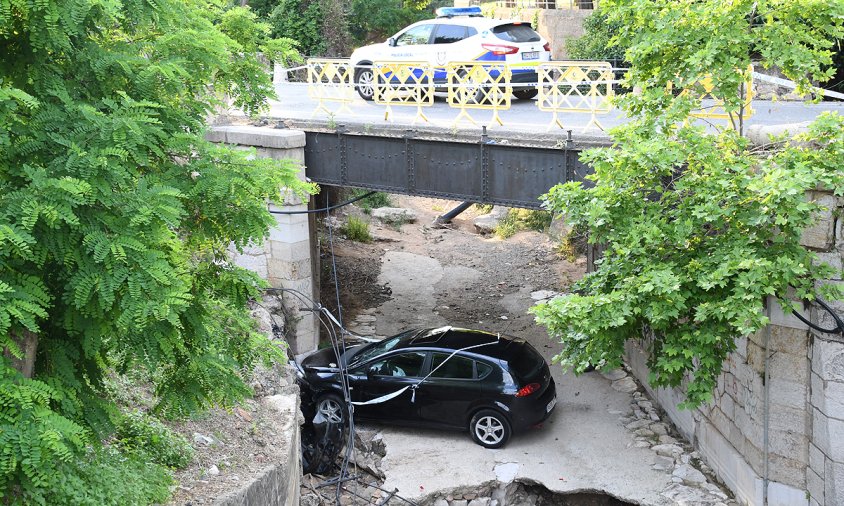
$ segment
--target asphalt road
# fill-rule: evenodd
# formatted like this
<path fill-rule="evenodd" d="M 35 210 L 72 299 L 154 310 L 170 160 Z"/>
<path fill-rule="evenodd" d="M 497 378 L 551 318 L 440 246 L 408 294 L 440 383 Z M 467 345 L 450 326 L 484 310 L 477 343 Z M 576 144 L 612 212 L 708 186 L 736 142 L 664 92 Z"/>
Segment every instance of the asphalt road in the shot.
<path fill-rule="evenodd" d="M 299 83 L 285 83 L 275 86 L 279 99 L 272 102 L 268 117 L 274 120 L 291 119 L 300 122 L 314 121 L 331 125 L 356 124 L 374 128 L 392 125 L 405 128 L 417 126 L 438 127 L 446 131 L 474 130 L 486 125 L 490 132 L 559 132 L 561 128 L 553 123 L 553 113 L 538 110 L 536 100 L 513 100 L 511 108 L 499 114 L 504 125 L 499 125 L 493 121 L 493 112 L 489 110 L 475 110 L 469 111 L 474 123 L 465 118 L 455 121 L 460 113 L 459 109 L 449 107 L 444 96 L 437 96 L 434 105 L 421 109 L 428 121 L 417 116 L 417 107 L 392 106 L 389 117 L 385 119 L 387 107 L 363 100 L 354 93 L 346 107 L 339 101 L 324 101 L 321 109 L 319 101 L 309 97 L 308 85 Z M 758 100 L 753 102 L 754 115 L 746 121 L 746 125 L 773 125 L 811 121 L 823 111 L 836 111 L 844 115 L 844 102 L 825 102 L 818 104 L 808 104 L 801 102 L 775 102 Z M 600 130 L 594 127 L 586 128 L 590 121 L 590 115 L 585 113 L 560 113 L 558 118 L 565 128 L 580 133 L 601 134 Z M 596 117 L 605 130 L 624 123 L 629 119 L 620 111 L 615 110 Z M 726 120 L 706 120 L 719 125 L 726 125 Z"/>

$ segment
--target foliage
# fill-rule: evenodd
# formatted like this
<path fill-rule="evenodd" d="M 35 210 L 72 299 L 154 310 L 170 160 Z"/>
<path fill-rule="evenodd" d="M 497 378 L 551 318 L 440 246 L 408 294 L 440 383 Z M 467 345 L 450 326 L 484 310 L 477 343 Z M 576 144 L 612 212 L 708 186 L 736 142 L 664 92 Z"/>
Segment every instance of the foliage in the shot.
<path fill-rule="evenodd" d="M 268 22 L 271 26 L 271 32 L 274 37 L 292 39 L 297 41 L 303 54 L 309 56 L 316 56 L 323 55 L 326 48 L 325 41 L 322 34 L 323 14 L 321 5 L 318 0 L 280 0 L 269 15 Z"/>
<path fill-rule="evenodd" d="M 391 207 L 392 203 L 388 194 L 383 192 L 376 192 L 356 202 L 363 212 L 367 214 L 371 214 L 372 209 L 383 207 Z M 350 197 L 354 198 L 371 192 L 368 190 L 356 189 L 351 192 Z"/>
<path fill-rule="evenodd" d="M 170 468 L 182 468 L 187 466 L 193 458 L 194 449 L 184 437 L 174 432 L 155 418 L 139 411 L 133 411 L 124 415 L 117 425 L 116 429 L 114 445 L 126 454 L 136 455 L 142 460 L 155 463 Z"/>
<path fill-rule="evenodd" d="M 349 18 L 349 25 L 351 34 L 355 41 L 361 44 L 376 42 L 382 42 L 408 25 L 432 17 L 430 9 L 426 9 L 432 0 L 423 0 L 416 2 L 403 2 L 399 0 L 352 0 Z"/>
<path fill-rule="evenodd" d="M 343 226 L 341 231 L 348 239 L 359 242 L 367 243 L 372 242 L 372 237 L 369 230 L 369 223 L 352 215 L 350 215 Z"/>
<path fill-rule="evenodd" d="M 265 206 L 284 186 L 300 193 L 313 190 L 295 178 L 295 163 L 251 159 L 251 154 L 208 144 L 203 138 L 206 119 L 222 101 L 208 91 L 229 95 L 247 114 L 261 111 L 272 88 L 269 77 L 253 56 L 267 42 L 260 27 L 249 26 L 246 8 L 223 12 L 218 4 L 201 0 L 159 0 L 153 3 L 80 1 L 0 2 L 0 52 L 17 56 L 0 60 L 0 344 L 10 355 L 24 359 L 21 339 L 34 334 L 39 340 L 34 378 L 25 379 L 7 362 L 0 364 L 0 401 L 3 428 L 0 437 L 0 496 L 6 502 L 56 503 L 50 495 L 75 472 L 127 460 L 97 456 L 84 465 L 77 457 L 108 435 L 115 410 L 105 398 L 104 377 L 108 370 L 145 369 L 154 380 L 159 412 L 179 414 L 214 404 L 230 404 L 249 392 L 240 374 L 258 362 L 284 359 L 283 351 L 254 330 L 245 302 L 260 295 L 261 280 L 229 262 L 226 250 L 262 240 L 273 221 Z M 114 469 L 112 477 L 128 471 Z"/>
<path fill-rule="evenodd" d="M 608 22 L 607 15 L 604 10 L 598 9 L 584 19 L 583 24 L 584 35 L 575 39 L 568 39 L 565 44 L 569 57 L 573 59 L 594 60 L 605 60 L 610 59 L 623 60 L 625 48 L 618 45 L 610 45 L 610 41 L 619 28 L 616 24 Z"/>
<path fill-rule="evenodd" d="M 50 504 L 63 504 L 81 506 L 118 506 L 158 504 L 166 503 L 170 495 L 170 487 L 173 482 L 170 472 L 163 466 L 146 461 L 135 455 L 124 455 L 112 448 L 103 448 L 98 451 L 91 451 L 62 467 L 61 477 L 50 490 Z"/>
<path fill-rule="evenodd" d="M 505 239 L 515 235 L 518 231 L 525 230 L 544 231 L 551 224 L 552 214 L 547 211 L 539 211 L 524 209 L 514 209 L 509 210 L 507 215 L 501 220 L 495 230 L 496 235 L 501 238 Z"/>
<path fill-rule="evenodd" d="M 581 373 L 592 363 L 609 369 L 620 365 L 626 339 L 648 337 L 652 385 L 660 387 L 686 385 L 685 408 L 708 402 L 725 358 L 735 347 L 734 338 L 756 332 L 768 323 L 763 313 L 765 297 L 773 294 L 788 308 L 796 300 L 811 300 L 818 296 L 840 300 L 841 287 L 818 283 L 832 274 L 832 268 L 818 263 L 816 255 L 799 244 L 802 232 L 816 220 L 820 206 L 806 199 L 806 193 L 822 186 L 844 194 L 844 175 L 838 166 L 844 154 L 844 118 L 826 113 L 796 142 L 778 142 L 761 151 L 740 135 L 743 100 L 741 85 L 752 54 L 759 55 L 761 66 L 777 65 L 804 90 L 811 80 L 828 76 L 829 43 L 844 32 L 844 4 L 801 1 L 675 2 L 671 1 L 609 0 L 603 4 L 610 22 L 618 24 L 617 43 L 628 46 L 627 57 L 632 65 L 628 80 L 643 91 L 620 100 L 635 121 L 612 131 L 615 147 L 588 151 L 583 159 L 595 169 L 592 189 L 573 182 L 552 188 L 546 196 L 546 207 L 565 214 L 570 225 L 588 227 L 590 243 L 605 243 L 606 252 L 596 271 L 579 282 L 572 293 L 532 308 L 537 320 L 566 345 L 555 359 Z M 724 101 L 736 128 L 709 128 L 689 123 L 689 113 L 700 106 L 699 80 L 711 76 L 715 95 Z M 671 93 L 675 90 L 692 89 L 695 93 Z"/>

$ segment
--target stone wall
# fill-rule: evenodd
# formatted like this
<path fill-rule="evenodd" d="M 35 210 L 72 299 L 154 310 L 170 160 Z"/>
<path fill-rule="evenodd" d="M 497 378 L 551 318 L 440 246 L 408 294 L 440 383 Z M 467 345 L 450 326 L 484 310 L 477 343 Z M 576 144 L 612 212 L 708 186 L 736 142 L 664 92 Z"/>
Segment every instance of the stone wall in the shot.
<path fill-rule="evenodd" d="M 262 244 L 249 246 L 241 253 L 231 250 L 236 264 L 253 270 L 269 282 L 272 287 L 294 289 L 318 301 L 317 284 L 314 279 L 312 247 L 315 243 L 307 214 L 286 215 L 275 214 L 276 226 L 271 228 L 269 238 Z M 301 131 L 247 126 L 219 126 L 211 129 L 207 136 L 209 141 L 257 148 L 257 156 L 278 159 L 288 159 L 299 163 L 301 167 L 299 177 L 305 179 L 304 162 L 305 133 Z M 306 303 L 291 293 L 284 293 L 283 299 L 290 316 L 286 323 L 295 330 L 295 338 L 289 343 L 294 354 L 299 355 L 316 349 L 318 341 L 318 330 L 316 314 L 299 311 Z M 270 205 L 270 211 L 306 211 L 309 204 L 288 193 L 280 196 L 278 205 Z"/>
<path fill-rule="evenodd" d="M 221 497 L 213 503 L 218 506 L 247 506 L 251 505 L 270 506 L 298 506 L 302 471 L 300 462 L 301 444 L 299 426 L 299 401 L 298 388 L 294 392 L 270 396 L 262 401 L 275 409 L 277 424 L 273 429 L 281 434 L 284 444 L 284 458 L 280 461 L 268 465 L 259 476 L 238 489 Z"/>
<path fill-rule="evenodd" d="M 647 385 L 648 371 L 643 343 L 627 343 L 627 359 L 633 371 L 673 420 L 682 434 L 697 446 L 709 465 L 740 500 L 752 505 L 769 505 L 844 506 L 844 338 L 811 329 L 792 314 L 784 312 L 772 298 L 767 305 L 772 324 L 756 334 L 738 340 L 736 350 L 725 363 L 711 404 L 693 411 L 680 411 L 676 407 L 683 398 L 681 389 L 653 389 Z M 817 224 L 804 234 L 803 245 L 816 252 L 820 258 L 840 269 L 838 277 L 828 282 L 841 283 L 840 273 L 844 251 L 844 200 L 824 191 L 814 191 L 808 196 L 826 206 Z M 805 314 L 814 324 L 828 329 L 835 327 L 832 317 L 814 304 Z M 830 305 L 840 314 L 844 311 L 844 301 L 831 301 Z"/>
<path fill-rule="evenodd" d="M 551 43 L 553 60 L 563 60 L 567 58 L 566 41 L 571 38 L 580 38 L 583 34 L 583 20 L 594 11 L 590 10 L 566 9 L 509 8 L 494 6 L 482 6 L 483 11 L 487 17 L 498 19 L 516 19 L 531 23 L 536 30 Z M 469 6 L 469 0 L 456 0 L 454 6 Z"/>

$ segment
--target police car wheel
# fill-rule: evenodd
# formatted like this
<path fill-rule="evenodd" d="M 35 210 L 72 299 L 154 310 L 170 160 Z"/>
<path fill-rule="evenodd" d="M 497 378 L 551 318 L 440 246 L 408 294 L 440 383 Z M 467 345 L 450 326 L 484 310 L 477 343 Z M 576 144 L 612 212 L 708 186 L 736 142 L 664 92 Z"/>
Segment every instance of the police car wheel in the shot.
<path fill-rule="evenodd" d="M 535 88 L 527 88 L 523 89 L 517 89 L 512 91 L 514 97 L 520 100 L 528 100 L 532 99 L 538 95 L 538 90 Z"/>
<path fill-rule="evenodd" d="M 358 68 L 355 72 L 355 82 L 357 91 L 361 98 L 368 101 L 373 100 L 374 94 L 374 73 L 372 68 Z"/>

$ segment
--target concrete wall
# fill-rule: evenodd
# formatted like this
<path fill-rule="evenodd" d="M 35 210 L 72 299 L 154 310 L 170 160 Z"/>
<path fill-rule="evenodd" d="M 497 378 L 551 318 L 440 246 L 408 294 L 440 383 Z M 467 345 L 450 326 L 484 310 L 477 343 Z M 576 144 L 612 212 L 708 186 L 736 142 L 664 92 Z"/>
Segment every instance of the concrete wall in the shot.
<path fill-rule="evenodd" d="M 247 483 L 241 488 L 217 499 L 214 504 L 220 506 L 298 506 L 302 471 L 301 466 L 301 444 L 299 426 L 299 398 L 298 388 L 292 392 L 266 397 L 263 402 L 274 408 L 277 414 L 277 425 L 273 428 L 280 433 L 284 441 L 284 458 L 280 461 L 268 465 L 258 477 Z"/>
<path fill-rule="evenodd" d="M 741 502 L 763 506 L 767 474 L 767 505 L 844 506 L 844 338 L 812 330 L 791 314 L 783 311 L 772 298 L 768 303 L 772 324 L 760 332 L 737 341 L 737 349 L 726 361 L 711 404 L 692 411 L 680 411 L 676 407 L 683 397 L 681 389 L 652 389 L 648 384 L 647 355 L 643 348 L 647 343 L 628 342 L 627 347 L 628 361 L 635 375 L 642 381 L 685 436 L 696 445 L 708 463 Z M 804 234 L 803 245 L 817 252 L 821 259 L 839 268 L 839 278 L 829 281 L 841 284 L 840 271 L 844 254 L 844 200 L 824 191 L 814 191 L 808 197 L 827 205 L 818 223 Z M 806 314 L 812 322 L 827 329 L 835 326 L 829 314 L 814 305 Z M 830 305 L 840 314 L 844 311 L 844 301 L 831 301 Z"/>
<path fill-rule="evenodd" d="M 270 231 L 269 238 L 262 244 L 249 246 L 241 254 L 231 251 L 237 264 L 255 271 L 275 288 L 292 288 L 318 301 L 317 284 L 313 279 L 319 275 L 313 268 L 312 255 L 315 243 L 307 214 L 289 215 L 275 214 L 276 225 Z M 255 147 L 259 157 L 294 160 L 302 166 L 298 177 L 305 179 L 304 156 L 305 136 L 304 132 L 292 130 L 245 126 L 221 126 L 212 128 L 206 138 L 213 142 Z M 315 313 L 298 311 L 306 304 L 292 293 L 283 293 L 283 301 L 290 314 L 287 323 L 295 329 L 295 337 L 290 344 L 293 354 L 302 354 L 316 349 L 318 342 L 318 325 Z M 287 193 L 280 196 L 276 205 L 270 205 L 271 211 L 306 211 L 309 203 L 300 201 L 295 195 Z"/>

